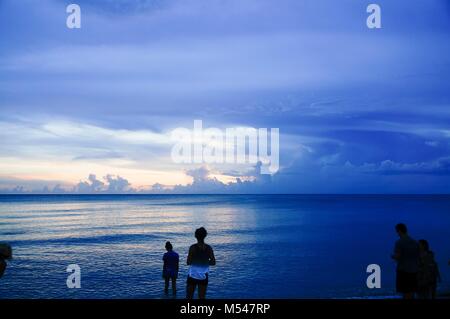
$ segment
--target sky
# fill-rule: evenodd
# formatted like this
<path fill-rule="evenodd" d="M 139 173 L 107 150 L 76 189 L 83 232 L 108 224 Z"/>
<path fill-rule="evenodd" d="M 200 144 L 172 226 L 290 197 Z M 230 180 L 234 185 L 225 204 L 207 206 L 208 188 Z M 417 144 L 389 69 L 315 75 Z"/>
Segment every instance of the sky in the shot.
<path fill-rule="evenodd" d="M 396 1 L 328 0 L 79 0 L 0 0 L 0 193 L 450 193 L 450 2 L 446 0 L 400 0 Z M 260 163 L 235 164 L 174 163 L 170 154 L 174 143 L 170 132 L 179 127 L 192 129 L 194 120 L 202 120 L 205 128 L 279 128 L 279 170 L 271 175 L 262 174 Z M 366 8 L 371 3 L 380 4 L 382 29 L 368 29 Z M 68 29 L 66 8 L 72 2 L 81 7 L 81 29 Z"/>

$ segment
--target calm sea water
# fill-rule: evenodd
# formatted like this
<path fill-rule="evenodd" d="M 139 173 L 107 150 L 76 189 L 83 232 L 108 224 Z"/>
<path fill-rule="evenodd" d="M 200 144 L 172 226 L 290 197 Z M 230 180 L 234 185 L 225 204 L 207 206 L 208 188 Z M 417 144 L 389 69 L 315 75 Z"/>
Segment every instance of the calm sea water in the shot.
<path fill-rule="evenodd" d="M 164 298 L 161 272 L 165 241 L 170 239 L 181 258 L 178 298 L 184 297 L 186 271 L 185 261 L 189 245 L 195 242 L 193 235 L 194 229 L 204 225 L 208 230 L 207 242 L 212 245 L 216 254 L 217 266 L 211 268 L 208 298 L 337 298 L 394 296 L 394 266 L 390 256 L 396 236 L 392 227 L 399 222 L 406 222 L 414 237 L 428 239 L 440 265 L 443 281 L 440 290 L 446 294 L 450 289 L 450 270 L 446 263 L 450 256 L 450 196 L 390 196 L 220 195 L 155 195 L 48 195 L 18 196 L 0 195 L 0 241 L 12 243 L 14 250 L 14 257 L 0 283 L 0 298 Z M 366 266 L 373 263 L 380 264 L 382 271 L 382 289 L 369 290 L 366 286 Z M 66 285 L 66 266 L 76 263 L 82 268 L 81 289 L 68 289 Z"/>

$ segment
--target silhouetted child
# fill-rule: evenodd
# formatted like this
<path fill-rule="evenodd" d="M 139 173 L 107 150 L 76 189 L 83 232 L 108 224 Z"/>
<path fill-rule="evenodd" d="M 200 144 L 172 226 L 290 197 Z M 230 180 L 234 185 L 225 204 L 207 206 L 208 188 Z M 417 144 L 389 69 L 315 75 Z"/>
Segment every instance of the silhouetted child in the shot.
<path fill-rule="evenodd" d="M 165 280 L 165 288 L 164 290 L 166 294 L 168 293 L 169 283 L 170 279 L 172 282 L 172 291 L 175 296 L 176 292 L 176 281 L 178 276 L 179 264 L 179 255 L 173 251 L 173 247 L 171 243 L 167 240 L 165 247 L 167 251 L 163 257 L 163 277 Z"/>
<path fill-rule="evenodd" d="M 427 241 L 422 238 L 419 242 L 420 257 L 419 261 L 418 284 L 418 297 L 421 299 L 435 299 L 436 295 L 437 283 L 441 281 L 439 269 L 434 257 L 434 253 L 429 249 L 429 245 Z"/>

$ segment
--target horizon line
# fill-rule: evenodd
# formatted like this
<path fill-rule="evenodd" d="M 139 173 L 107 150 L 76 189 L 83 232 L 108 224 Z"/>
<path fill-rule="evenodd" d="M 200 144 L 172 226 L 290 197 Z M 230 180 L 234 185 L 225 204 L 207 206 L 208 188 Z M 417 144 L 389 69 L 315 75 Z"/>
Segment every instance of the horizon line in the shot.
<path fill-rule="evenodd" d="M 398 196 L 450 196 L 450 193 L 0 193 L 0 196 L 8 196 L 12 195 L 27 196 L 68 196 L 66 195 L 73 196 L 111 196 L 109 195 L 124 196 L 126 195 L 131 196 L 149 196 L 147 195 L 155 196 L 202 196 L 211 195 L 216 196 L 220 195 L 227 196 L 237 196 L 248 195 L 254 196 L 277 195 L 295 195 L 306 196 L 317 195 L 356 196 L 377 196 L 381 195 Z"/>

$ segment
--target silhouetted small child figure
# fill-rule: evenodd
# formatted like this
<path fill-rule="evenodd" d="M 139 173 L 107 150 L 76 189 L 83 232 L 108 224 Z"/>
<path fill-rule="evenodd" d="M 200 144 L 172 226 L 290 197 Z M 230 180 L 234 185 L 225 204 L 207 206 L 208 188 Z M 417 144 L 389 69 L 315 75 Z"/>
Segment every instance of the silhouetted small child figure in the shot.
<path fill-rule="evenodd" d="M 441 280 L 439 269 L 434 257 L 434 253 L 430 250 L 429 245 L 427 241 L 423 239 L 419 240 L 420 258 L 419 264 L 418 283 L 418 297 L 422 299 L 435 299 L 436 295 L 437 285 Z"/>
<path fill-rule="evenodd" d="M 173 252 L 173 247 L 171 243 L 167 240 L 165 247 L 167 251 L 163 257 L 163 277 L 165 280 L 165 288 L 164 290 L 166 294 L 168 293 L 169 283 L 170 279 L 172 282 L 172 291 L 175 296 L 176 292 L 176 281 L 178 276 L 179 266 L 179 256 L 174 250 Z"/>

